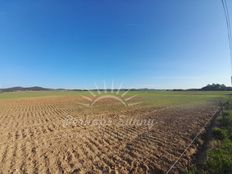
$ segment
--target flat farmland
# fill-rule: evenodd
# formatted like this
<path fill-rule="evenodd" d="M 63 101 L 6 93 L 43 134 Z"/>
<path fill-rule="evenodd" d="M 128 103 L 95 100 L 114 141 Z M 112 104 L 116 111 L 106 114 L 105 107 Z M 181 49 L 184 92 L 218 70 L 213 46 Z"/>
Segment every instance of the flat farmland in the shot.
<path fill-rule="evenodd" d="M 132 173 L 138 174 L 149 173 L 166 173 L 175 162 L 175 165 L 169 173 L 179 173 L 191 164 L 194 155 L 197 149 L 197 144 L 189 145 L 193 139 L 206 125 L 218 109 L 218 103 L 225 100 L 229 96 L 230 92 L 180 92 L 154 91 L 148 92 L 140 91 L 122 92 L 116 93 L 108 91 L 77 92 L 71 91 L 48 91 L 44 92 L 18 92 L 0 93 L 0 173 L 26 173 L 30 174 L 35 173 L 90 173 L 94 174 L 103 173 L 121 174 Z"/>

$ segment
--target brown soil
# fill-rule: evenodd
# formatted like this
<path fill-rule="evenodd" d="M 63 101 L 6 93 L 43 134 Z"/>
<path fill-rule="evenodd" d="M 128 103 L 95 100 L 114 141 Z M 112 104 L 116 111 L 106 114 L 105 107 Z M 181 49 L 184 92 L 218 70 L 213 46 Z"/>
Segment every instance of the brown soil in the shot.
<path fill-rule="evenodd" d="M 140 174 L 147 173 L 165 173 L 178 158 L 201 128 L 211 117 L 217 108 L 215 105 L 209 104 L 198 106 L 182 106 L 159 109 L 141 109 L 135 108 L 127 110 L 122 110 L 120 114 L 123 115 L 124 119 L 133 118 L 146 119 L 150 118 L 155 120 L 155 125 L 150 129 L 146 126 L 120 126 L 113 124 L 106 126 L 72 125 L 64 126 L 64 119 L 69 115 L 78 118 L 87 119 L 98 118 L 111 119 L 115 124 L 118 120 L 119 112 L 112 111 L 102 112 L 100 110 L 84 109 L 78 103 L 79 99 L 75 97 L 66 97 L 62 98 L 46 98 L 0 101 L 0 141 L 0 173 L 60 173 L 113 173 L 117 174 L 132 173 Z M 170 173 L 179 173 L 180 170 L 186 168 L 191 162 L 192 157 L 196 150 L 196 145 L 193 145 L 181 159 Z"/>

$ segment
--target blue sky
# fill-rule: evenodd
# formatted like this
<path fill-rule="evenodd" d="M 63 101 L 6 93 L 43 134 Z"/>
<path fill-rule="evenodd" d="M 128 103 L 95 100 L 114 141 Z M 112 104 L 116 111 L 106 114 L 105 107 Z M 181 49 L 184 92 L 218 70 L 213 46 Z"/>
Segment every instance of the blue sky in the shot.
<path fill-rule="evenodd" d="M 36 1 L 26 0 L 14 1 L 0 0 L 0 87 L 21 86 L 35 86 L 73 88 L 93 88 L 95 83 L 102 88 L 104 81 L 109 88 L 113 80 L 117 88 L 122 81 L 124 87 L 172 88 L 183 88 L 200 87 L 212 82 L 230 85 L 230 62 L 226 28 L 223 10 L 220 0 L 102 0 L 44 0 Z M 229 10 L 232 11 L 232 3 L 229 3 Z"/>

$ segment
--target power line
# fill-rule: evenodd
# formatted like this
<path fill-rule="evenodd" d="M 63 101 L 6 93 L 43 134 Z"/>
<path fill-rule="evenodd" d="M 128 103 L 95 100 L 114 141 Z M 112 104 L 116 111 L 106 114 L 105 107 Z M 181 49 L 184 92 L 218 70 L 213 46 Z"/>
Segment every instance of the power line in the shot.
<path fill-rule="evenodd" d="M 231 30 L 230 17 L 228 9 L 227 1 L 225 0 L 221 0 L 225 16 L 227 29 L 228 40 L 229 44 L 230 54 L 230 60 L 231 66 L 230 64 L 231 68 L 231 86 L 232 84 L 232 39 Z"/>

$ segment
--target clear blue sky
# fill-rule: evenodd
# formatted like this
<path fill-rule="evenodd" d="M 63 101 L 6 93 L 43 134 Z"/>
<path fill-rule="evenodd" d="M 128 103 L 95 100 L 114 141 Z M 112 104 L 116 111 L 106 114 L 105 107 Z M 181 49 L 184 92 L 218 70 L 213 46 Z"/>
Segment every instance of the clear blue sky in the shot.
<path fill-rule="evenodd" d="M 212 82 L 230 85 L 230 62 L 226 27 L 221 0 L 67 0 L 41 0 L 37 1 L 27 0 L 0 0 L 0 87 L 21 86 L 34 86 L 74 88 L 93 88 L 95 82 L 102 88 L 104 80 L 108 88 L 113 80 L 117 86 L 123 81 L 124 87 L 173 88 L 181 88 L 200 87 Z M 228 3 L 230 9 L 232 13 L 232 3 Z"/>

